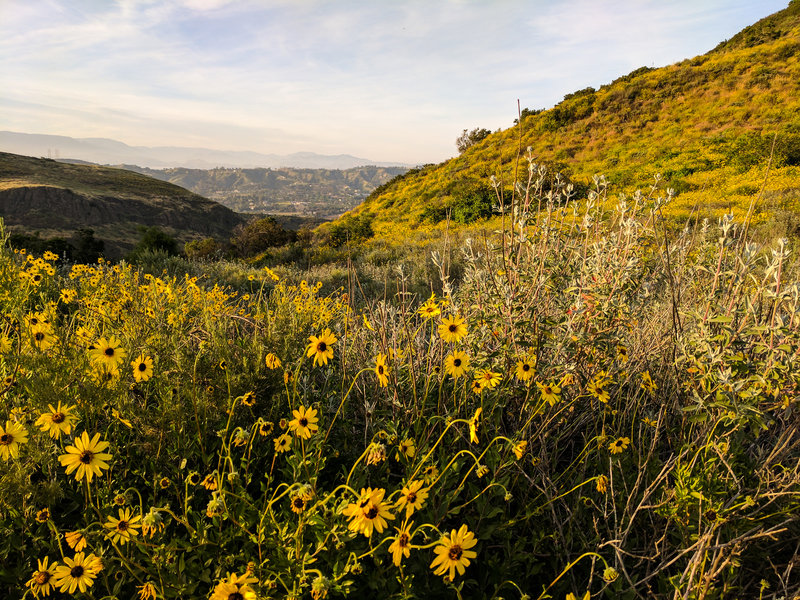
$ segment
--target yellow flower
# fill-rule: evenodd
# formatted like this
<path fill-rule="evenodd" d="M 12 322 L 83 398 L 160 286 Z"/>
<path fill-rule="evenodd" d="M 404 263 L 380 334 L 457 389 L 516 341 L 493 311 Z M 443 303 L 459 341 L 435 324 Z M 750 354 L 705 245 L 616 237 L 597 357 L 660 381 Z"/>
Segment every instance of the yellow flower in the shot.
<path fill-rule="evenodd" d="M 389 511 L 390 505 L 383 500 L 385 493 L 383 488 L 376 489 L 368 488 L 366 490 L 362 488 L 359 500 L 355 503 L 351 503 L 343 510 L 343 514 L 351 519 L 348 527 L 351 531 L 363 533 L 365 537 L 371 537 L 373 530 L 380 534 L 386 526 L 388 521 L 396 518 Z"/>
<path fill-rule="evenodd" d="M 441 311 L 433 296 L 432 296 L 419 308 L 418 313 L 426 319 L 430 319 L 439 315 Z"/>
<path fill-rule="evenodd" d="M 514 445 L 513 450 L 516 458 L 519 460 L 521 459 L 525 452 L 527 447 L 527 440 L 522 440 Z"/>
<path fill-rule="evenodd" d="M 466 353 L 459 351 L 455 351 L 446 357 L 445 362 L 445 369 L 446 373 L 457 379 L 466 373 L 469 369 L 470 358 Z"/>
<path fill-rule="evenodd" d="M 87 546 L 87 542 L 81 531 L 73 531 L 65 533 L 65 539 L 68 545 L 76 552 L 80 552 Z"/>
<path fill-rule="evenodd" d="M 162 519 L 161 514 L 152 507 L 151 507 L 147 514 L 142 518 L 142 534 L 151 538 L 158 532 L 163 531 L 165 526 Z"/>
<path fill-rule="evenodd" d="M 476 372 L 475 376 L 475 380 L 478 381 L 482 389 L 487 388 L 491 389 L 496 387 L 499 382 L 500 382 L 502 375 L 499 373 L 494 372 L 488 369 L 483 369 Z"/>
<path fill-rule="evenodd" d="M 387 357 L 383 353 L 379 353 L 376 358 L 376 364 L 374 370 L 376 374 L 380 387 L 388 387 L 388 377 L 389 369 L 386 363 Z"/>
<path fill-rule="evenodd" d="M 104 338 L 100 338 L 95 347 L 90 349 L 88 354 L 91 362 L 98 366 L 105 367 L 109 370 L 117 370 L 125 358 L 126 354 L 125 350 L 120 347 L 120 341 L 112 335 L 108 339 Z"/>
<path fill-rule="evenodd" d="M 369 445 L 366 460 L 367 464 L 372 465 L 377 465 L 386 460 L 386 449 L 385 444 L 374 442 Z"/>
<path fill-rule="evenodd" d="M 267 369 L 273 370 L 277 369 L 281 367 L 281 362 L 279 358 L 273 353 L 268 353 L 265 358 L 265 362 Z"/>
<path fill-rule="evenodd" d="M 289 423 L 290 430 L 298 437 L 308 439 L 319 429 L 318 425 L 317 411 L 311 407 L 307 409 L 302 405 L 292 412 L 294 418 Z"/>
<path fill-rule="evenodd" d="M 59 587 L 60 591 L 73 594 L 77 588 L 83 593 L 92 586 L 97 575 L 102 569 L 102 563 L 100 559 L 93 554 L 86 555 L 82 552 L 78 552 L 72 559 L 68 557 L 64 557 L 65 565 L 57 566 L 55 572 L 55 580 L 54 585 Z"/>
<path fill-rule="evenodd" d="M 131 364 L 135 381 L 140 382 L 144 382 L 150 379 L 153 374 L 153 361 L 152 357 L 140 354 Z"/>
<path fill-rule="evenodd" d="M 41 595 L 46 596 L 50 595 L 51 587 L 55 587 L 53 580 L 58 563 L 49 564 L 49 556 L 42 559 L 37 559 L 38 565 L 38 569 L 32 574 L 32 578 L 26 583 L 26 587 L 30 588 L 32 594 L 37 598 Z"/>
<path fill-rule="evenodd" d="M 38 511 L 35 518 L 37 522 L 42 523 L 47 522 L 50 518 L 50 510 L 47 508 L 45 508 L 39 511 Z"/>
<path fill-rule="evenodd" d="M 604 371 L 600 371 L 588 385 L 587 387 L 588 391 L 600 401 L 607 404 L 610 398 L 610 395 L 608 391 L 607 386 L 613 382 Z"/>
<path fill-rule="evenodd" d="M 542 399 L 546 401 L 552 406 L 560 401 L 561 388 L 555 384 L 544 384 L 537 382 L 536 384 L 540 391 Z"/>
<path fill-rule="evenodd" d="M 327 327 L 319 337 L 313 335 L 309 337 L 309 344 L 306 351 L 307 357 L 314 357 L 313 366 L 322 365 L 327 365 L 328 360 L 333 360 L 333 350 L 332 345 L 338 340 Z"/>
<path fill-rule="evenodd" d="M 91 440 L 85 430 L 80 437 L 75 439 L 75 445 L 66 446 L 66 454 L 59 455 L 58 460 L 66 469 L 66 475 L 76 471 L 75 477 L 78 482 L 85 477 L 90 483 L 94 475 L 100 475 L 102 470 L 109 467 L 107 461 L 111 458 L 110 454 L 102 452 L 110 446 L 108 442 L 100 441 L 100 434 L 96 433 Z"/>
<path fill-rule="evenodd" d="M 403 487 L 399 498 L 396 505 L 400 509 L 405 508 L 407 519 L 417 510 L 422 508 L 429 494 L 428 488 L 422 488 L 424 482 L 420 480 L 412 480 Z"/>
<path fill-rule="evenodd" d="M 292 445 L 292 438 L 287 432 L 278 437 L 274 439 L 275 451 L 281 453 L 288 451 Z"/>
<path fill-rule="evenodd" d="M 435 465 L 430 465 L 423 470 L 423 479 L 427 484 L 431 484 L 438 479 L 439 475 L 439 468 Z"/>
<path fill-rule="evenodd" d="M 527 356 L 519 360 L 517 363 L 515 371 L 515 375 L 517 379 L 524 382 L 528 382 L 535 374 L 535 357 Z"/>
<path fill-rule="evenodd" d="M 411 541 L 412 534 L 410 532 L 414 522 L 408 522 L 400 528 L 395 528 L 398 532 L 394 540 L 387 550 L 393 555 L 393 562 L 395 566 L 399 567 L 404 556 L 406 558 L 410 557 Z"/>
<path fill-rule="evenodd" d="M 19 452 L 19 446 L 28 442 L 28 434 L 26 429 L 21 425 L 7 419 L 5 429 L 0 425 L 0 455 L 6 462 L 11 458 L 17 459 Z"/>
<path fill-rule="evenodd" d="M 36 421 L 35 425 L 48 432 L 50 437 L 60 439 L 62 434 L 69 435 L 77 419 L 75 415 L 70 413 L 75 406 L 65 405 L 63 407 L 60 401 L 55 409 L 51 404 L 47 404 L 50 410 L 40 415 Z"/>
<path fill-rule="evenodd" d="M 630 443 L 630 439 L 627 437 L 622 437 L 612 441 L 609 445 L 609 451 L 613 454 L 617 454 L 623 452 L 628 447 Z"/>
<path fill-rule="evenodd" d="M 216 471 L 205 476 L 201 483 L 207 490 L 212 491 L 216 490 L 218 488 L 217 475 Z"/>
<path fill-rule="evenodd" d="M 605 475 L 599 475 L 596 480 L 596 488 L 599 493 L 604 494 L 607 492 L 609 480 Z"/>
<path fill-rule="evenodd" d="M 441 324 L 438 327 L 438 331 L 443 341 L 456 343 L 467 334 L 467 328 L 462 318 L 457 315 L 449 317 L 444 317 Z"/>
<path fill-rule="evenodd" d="M 112 517 L 110 516 L 104 525 L 105 529 L 109 529 L 108 537 L 114 543 L 118 543 L 123 545 L 139 534 L 138 529 L 140 527 L 141 515 L 132 516 L 131 508 L 126 508 L 118 510 L 119 518 Z"/>
<path fill-rule="evenodd" d="M 477 558 L 477 553 L 471 550 L 477 543 L 473 533 L 468 530 L 466 525 L 462 525 L 457 532 L 454 528 L 449 535 L 445 534 L 434 549 L 436 556 L 430 566 L 436 575 L 443 575 L 448 574 L 450 580 L 454 581 L 455 573 L 457 570 L 459 575 L 463 575 L 466 567 L 470 565 L 470 559 Z"/>
<path fill-rule="evenodd" d="M 263 421 L 259 418 L 258 434 L 264 437 L 270 436 L 273 431 L 275 425 L 270 421 Z"/>
<path fill-rule="evenodd" d="M 247 391 L 242 397 L 242 405 L 249 407 L 253 407 L 256 402 L 256 394 L 252 391 Z"/>
<path fill-rule="evenodd" d="M 470 441 L 473 443 L 479 443 L 479 440 L 477 436 L 477 432 L 480 421 L 479 420 L 482 412 L 482 408 L 478 407 L 469 422 L 469 429 Z"/>
<path fill-rule="evenodd" d="M 258 581 L 257 579 L 251 576 L 248 570 L 243 575 L 239 576 L 229 573 L 227 580 L 224 580 L 216 586 L 210 600 L 228 600 L 232 599 L 241 600 L 256 600 L 257 597 L 255 591 L 249 585 Z"/>
<path fill-rule="evenodd" d="M 52 326 L 48 323 L 41 323 L 31 328 L 31 340 L 34 347 L 41 351 L 45 351 L 48 350 L 55 345 L 57 339 L 53 333 Z"/>
<path fill-rule="evenodd" d="M 398 447 L 398 451 L 399 455 L 409 459 L 414 457 L 416 453 L 416 449 L 414 440 L 407 438 L 400 442 Z"/>
<path fill-rule="evenodd" d="M 154 584 L 150 582 L 146 582 L 140 586 L 136 586 L 139 590 L 138 595 L 140 600 L 156 600 L 156 590 Z"/>
<path fill-rule="evenodd" d="M 658 389 L 651 376 L 647 370 L 641 376 L 642 381 L 641 384 L 641 388 L 647 391 L 652 393 Z"/>

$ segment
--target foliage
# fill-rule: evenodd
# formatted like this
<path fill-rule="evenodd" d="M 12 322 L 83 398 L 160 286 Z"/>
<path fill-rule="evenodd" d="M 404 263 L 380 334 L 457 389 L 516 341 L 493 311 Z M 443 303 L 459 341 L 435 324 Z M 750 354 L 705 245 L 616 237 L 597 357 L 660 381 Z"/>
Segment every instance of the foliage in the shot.
<path fill-rule="evenodd" d="M 460 154 L 462 154 L 470 147 L 483 140 L 491 134 L 491 131 L 484 128 L 475 128 L 470 131 L 464 129 L 462 134 L 456 139 L 456 146 Z"/>
<path fill-rule="evenodd" d="M 295 232 L 285 230 L 274 217 L 264 217 L 250 221 L 245 225 L 238 226 L 234 230 L 231 244 L 239 256 L 245 257 L 254 255 L 273 247 L 285 245 L 295 240 L 296 236 Z"/>

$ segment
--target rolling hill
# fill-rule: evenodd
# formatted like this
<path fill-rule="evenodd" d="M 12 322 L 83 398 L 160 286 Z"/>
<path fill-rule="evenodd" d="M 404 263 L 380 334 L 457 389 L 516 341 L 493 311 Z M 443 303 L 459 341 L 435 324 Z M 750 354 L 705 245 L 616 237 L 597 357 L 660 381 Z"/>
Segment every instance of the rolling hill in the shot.
<path fill-rule="evenodd" d="M 115 258 L 132 248 L 140 237 L 139 226 L 156 226 L 181 241 L 207 236 L 227 238 L 235 226 L 245 222 L 246 218 L 217 203 L 175 185 L 122 169 L 90 165 L 70 164 L 0 152 L 0 214 L 9 230 L 26 233 L 37 233 L 43 238 L 70 237 L 79 229 L 92 228 L 96 237 L 106 243 L 106 255 Z"/>
<path fill-rule="evenodd" d="M 769 225 L 772 231 L 791 233 L 800 229 L 800 0 L 792 0 L 787 8 L 752 25 L 705 54 L 660 69 L 640 68 L 598 89 L 586 88 L 567 95 L 558 105 L 547 110 L 522 110 L 520 120 L 511 128 L 488 135 L 454 159 L 412 170 L 378 189 L 343 219 L 369 218 L 378 237 L 397 238 L 397 223 L 411 229 L 441 226 L 448 212 L 455 221 L 467 222 L 490 214 L 497 197 L 489 179 L 495 175 L 505 196 L 510 197 L 515 167 L 527 179 L 526 148 L 533 162 L 564 174 L 574 185 L 579 198 L 585 198 L 594 174 L 604 174 L 613 193 L 650 187 L 656 174 L 662 175 L 661 189 L 672 188 L 677 196 L 664 212 L 676 220 L 698 217 L 718 217 L 727 212 L 743 219 L 753 198 L 759 195 L 772 156 L 764 193 L 756 205 L 754 222 Z"/>

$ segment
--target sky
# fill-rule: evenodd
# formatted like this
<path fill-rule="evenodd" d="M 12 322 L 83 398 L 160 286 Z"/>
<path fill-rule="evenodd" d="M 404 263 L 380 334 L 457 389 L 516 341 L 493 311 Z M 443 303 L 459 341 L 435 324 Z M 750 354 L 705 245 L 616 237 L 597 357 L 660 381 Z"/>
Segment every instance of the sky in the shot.
<path fill-rule="evenodd" d="M 748 25 L 787 6 L 788 0 L 101 0 L 0 0 L 0 130 L 77 137 L 105 137 L 140 146 L 188 146 L 285 154 L 304 150 L 324 154 L 350 154 L 375 160 L 418 164 L 439 162 L 457 154 L 455 140 L 465 128 L 509 128 L 517 114 L 517 100 L 523 108 L 549 108 L 574 90 L 602 85 L 641 66 L 660 67 L 704 53 Z"/>

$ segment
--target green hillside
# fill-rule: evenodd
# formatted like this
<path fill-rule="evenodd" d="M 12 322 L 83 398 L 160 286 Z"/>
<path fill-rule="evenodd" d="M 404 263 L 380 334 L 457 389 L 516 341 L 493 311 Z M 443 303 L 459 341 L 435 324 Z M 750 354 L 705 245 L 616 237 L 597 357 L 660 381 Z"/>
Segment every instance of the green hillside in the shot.
<path fill-rule="evenodd" d="M 243 217 L 221 205 L 173 184 L 121 169 L 91 165 L 71 164 L 0 152 L 0 216 L 12 231 L 39 235 L 43 238 L 69 237 L 80 229 L 91 228 L 97 237 L 105 242 L 109 257 L 117 256 L 133 247 L 138 239 L 140 226 L 158 227 L 182 241 L 203 236 L 228 237 L 233 228 L 244 221 Z"/>
<path fill-rule="evenodd" d="M 497 197 L 489 178 L 496 176 L 500 193 L 509 199 L 517 165 L 520 179 L 527 180 L 528 166 L 524 151 L 529 148 L 531 162 L 548 167 L 545 185 L 556 170 L 572 182 L 578 198 L 585 198 L 594 174 L 603 174 L 614 192 L 650 187 L 656 174 L 662 175 L 662 189 L 672 188 L 677 195 L 665 212 L 680 221 L 690 216 L 718 217 L 730 210 L 741 219 L 762 187 L 771 151 L 772 159 L 764 195 L 757 204 L 754 223 L 769 223 L 791 231 L 797 230 L 800 202 L 800 1 L 793 0 L 787 8 L 754 24 L 706 54 L 659 69 L 642 67 L 596 90 L 589 87 L 571 94 L 550 110 L 522 110 L 521 124 L 490 135 L 453 159 L 407 173 L 379 189 L 351 213 L 373 218 L 373 228 L 379 236 L 397 235 L 396 222 L 413 229 L 441 225 L 448 213 L 454 221 L 468 222 L 489 215 Z"/>

